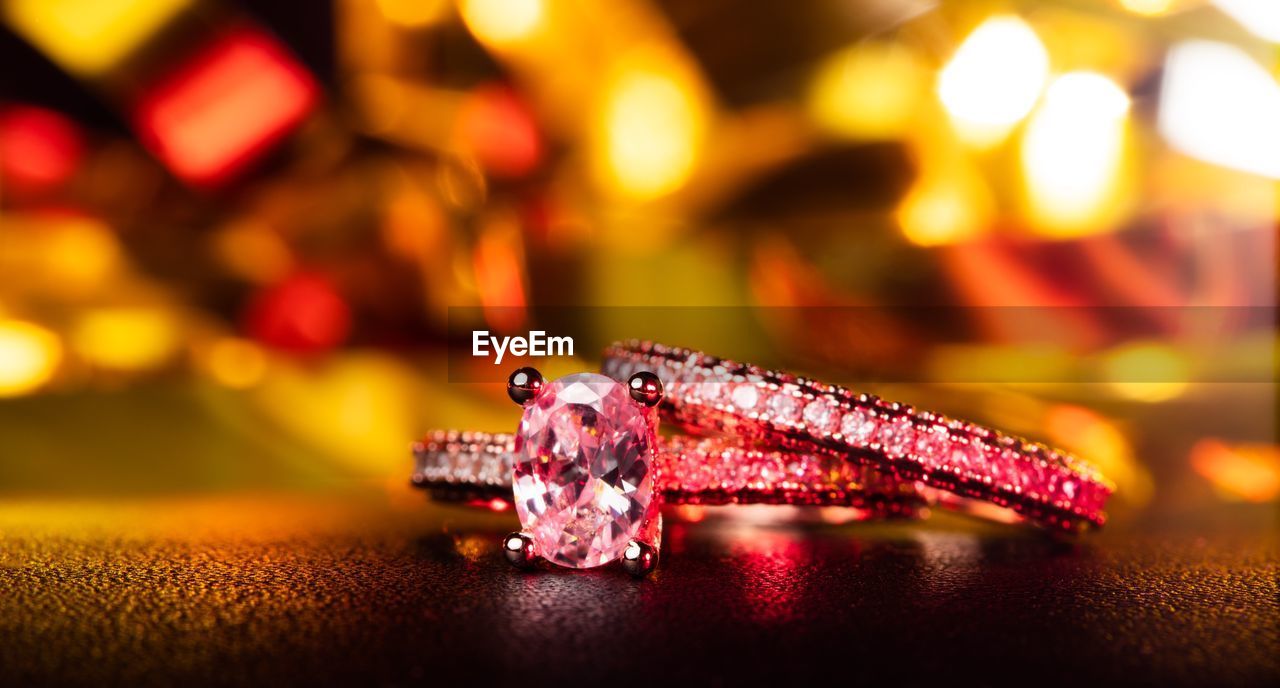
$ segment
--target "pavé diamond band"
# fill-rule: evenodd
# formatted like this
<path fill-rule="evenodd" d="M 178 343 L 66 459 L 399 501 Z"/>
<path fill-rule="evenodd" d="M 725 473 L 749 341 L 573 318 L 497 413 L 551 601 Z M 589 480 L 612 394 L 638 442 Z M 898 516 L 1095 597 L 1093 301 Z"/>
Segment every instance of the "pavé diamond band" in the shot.
<path fill-rule="evenodd" d="M 661 406 L 664 419 L 692 432 L 727 434 L 782 449 L 838 457 L 920 484 L 923 493 L 937 492 L 936 502 L 964 509 L 992 505 L 1009 510 L 1011 514 L 1054 530 L 1073 531 L 1105 523 L 1104 505 L 1115 486 L 1095 469 L 1067 453 L 977 425 L 800 377 L 718 358 L 695 351 L 638 341 L 613 344 L 605 353 L 602 370 L 610 376 L 622 380 L 642 370 L 655 373 L 668 389 Z"/>
<path fill-rule="evenodd" d="M 864 511 L 864 517 L 914 517 L 925 503 L 911 485 L 832 456 L 745 447 L 729 438 L 659 437 L 656 455 L 656 471 L 664 505 L 703 505 L 756 504 L 851 507 Z M 411 483 L 430 492 L 434 500 L 470 503 L 483 507 L 508 506 L 512 503 L 512 473 L 516 457 L 516 435 L 499 433 L 432 431 L 413 445 L 415 465 Z"/>

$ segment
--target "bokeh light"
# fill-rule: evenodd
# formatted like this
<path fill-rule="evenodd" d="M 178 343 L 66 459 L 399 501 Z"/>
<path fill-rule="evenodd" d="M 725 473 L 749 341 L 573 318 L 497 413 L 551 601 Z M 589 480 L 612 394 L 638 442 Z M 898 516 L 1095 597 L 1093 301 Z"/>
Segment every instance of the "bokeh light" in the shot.
<path fill-rule="evenodd" d="M 175 353 L 179 344 L 178 325 L 171 314 L 159 308 L 149 307 L 109 307 L 89 310 L 80 317 L 72 330 L 70 346 L 81 358 L 102 369 L 130 371 L 154 368 L 166 363 Z"/>
<path fill-rule="evenodd" d="M 1031 111 L 1043 88 L 1049 72 L 1049 59 L 1045 47 L 1033 29 L 1023 20 L 1010 16 L 998 16 L 987 20 L 965 39 L 938 76 L 937 93 L 954 121 L 959 135 L 977 145 L 989 145 L 1000 140 Z"/>
<path fill-rule="evenodd" d="M 1119 0 L 1120 6 L 1134 13 L 1146 16 L 1159 16 L 1171 10 L 1175 4 L 1175 0 Z"/>
<path fill-rule="evenodd" d="M 468 95 L 461 106 L 459 121 L 459 135 L 468 151 L 474 154 L 484 168 L 499 177 L 518 177 L 530 173 L 539 163 L 542 153 L 542 144 L 536 123 L 530 110 L 511 89 L 498 85 L 487 85 Z"/>
<path fill-rule="evenodd" d="M 0 318 L 0 397 L 16 396 L 32 392 L 50 380 L 59 366 L 62 356 L 62 346 L 57 336 L 45 328 L 30 322 Z"/>
<path fill-rule="evenodd" d="M 301 273 L 289 277 L 261 291 L 249 304 L 245 318 L 247 330 L 254 339 L 268 346 L 300 354 L 314 354 L 327 351 L 343 342 L 351 332 L 351 310 L 333 283 L 325 277 L 317 274 Z"/>
<path fill-rule="evenodd" d="M 82 134 L 71 120 L 51 110 L 26 106 L 0 107 L 0 177 L 6 185 L 25 191 L 41 191 L 67 181 L 80 164 L 83 153 Z"/>
<path fill-rule="evenodd" d="M 1274 445 L 1256 444 L 1229 444 L 1216 438 L 1206 438 L 1195 444 L 1191 451 L 1190 460 L 1193 469 L 1212 484 L 1215 489 L 1230 499 L 1262 503 L 1270 502 L 1280 497 L 1280 449 Z"/>
<path fill-rule="evenodd" d="M 190 0 L 5 0 L 2 5 L 7 22 L 68 71 L 95 76 L 114 66 L 136 49 L 158 29 L 190 4 Z"/>
<path fill-rule="evenodd" d="M 1186 358 L 1168 346 L 1158 343 L 1135 342 L 1118 348 L 1107 354 L 1104 360 L 1105 373 L 1113 389 L 1126 398 L 1147 402 L 1159 402 L 1175 398 L 1187 389 L 1191 375 Z"/>
<path fill-rule="evenodd" d="M 175 68 L 164 80 L 147 91 L 133 111 L 133 122 L 140 136 L 174 173 L 193 184 L 209 186 L 220 184 L 249 165 L 304 119 L 318 98 L 317 88 L 308 72 L 273 38 L 257 30 L 239 29 L 232 31 L 188 61 Z"/>
<path fill-rule="evenodd" d="M 890 139 L 904 136 L 916 115 L 929 76 L 920 60 L 903 46 L 882 42 L 871 42 L 850 47 L 828 58 L 819 69 L 810 88 L 808 108 L 817 124 L 835 135 L 857 139 Z"/>
<path fill-rule="evenodd" d="M 227 387 L 239 389 L 250 388 L 262 380 L 268 369 L 268 357 L 261 347 L 250 340 L 236 337 L 223 337 L 212 343 L 205 355 L 205 364 L 212 378 L 218 383 Z"/>
<path fill-rule="evenodd" d="M 543 0 L 462 0 L 460 8 L 464 21 L 480 41 L 499 45 L 518 42 L 531 36 L 539 28 L 543 15 Z"/>
<path fill-rule="evenodd" d="M 1212 4 L 1253 33 L 1272 42 L 1280 43 L 1280 4 L 1266 0 L 1211 0 Z"/>
<path fill-rule="evenodd" d="M 1273 178 L 1280 178 L 1280 131 L 1273 125 L 1280 116 L 1280 86 L 1266 69 L 1236 47 L 1221 43 L 1197 40 L 1182 43 L 1172 48 L 1166 61 L 1159 113 L 1159 130 L 1174 147 L 1189 155 L 1208 162 Z"/>
<path fill-rule="evenodd" d="M 640 200 L 650 200 L 675 191 L 687 181 L 693 171 L 705 132 L 706 112 L 688 79 L 681 78 L 678 65 L 666 58 L 622 68 L 608 86 L 600 114 L 602 168 L 606 184 L 626 196 Z"/>
<path fill-rule="evenodd" d="M 949 168 L 925 172 L 905 197 L 897 213 L 897 220 L 907 240 L 920 246 L 935 246 L 962 242 L 976 238 L 985 233 L 994 217 L 993 202 L 983 180 L 974 172 L 965 169 L 961 163 Z"/>
<path fill-rule="evenodd" d="M 1089 72 L 1074 72 L 1059 77 L 1048 87 L 1042 104 L 1030 121 L 1022 145 L 1022 160 L 1033 221 L 1052 236 L 1070 236 L 1101 231 L 1118 221 L 1125 186 L 1121 177 L 1125 149 L 1129 98 L 1121 87 L 1103 75 Z"/>
<path fill-rule="evenodd" d="M 377 0 L 377 7 L 388 20 L 402 26 L 415 29 L 429 26 L 441 21 L 450 11 L 450 3 L 446 0 Z"/>

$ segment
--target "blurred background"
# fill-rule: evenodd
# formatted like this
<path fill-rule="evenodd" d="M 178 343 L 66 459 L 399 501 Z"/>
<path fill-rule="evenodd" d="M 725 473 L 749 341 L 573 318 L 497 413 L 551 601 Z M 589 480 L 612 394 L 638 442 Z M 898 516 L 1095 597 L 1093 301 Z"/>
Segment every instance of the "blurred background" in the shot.
<path fill-rule="evenodd" d="M 408 487 L 408 441 L 430 427 L 506 430 L 516 421 L 500 384 L 470 383 L 449 357 L 472 326 L 513 333 L 537 327 L 578 337 L 578 360 L 548 362 L 550 375 L 595 367 L 601 343 L 637 335 L 824 377 L 1068 447 L 1099 466 L 1119 485 L 1112 516 L 1118 524 L 1196 522 L 1227 513 L 1270 524 L 1280 489 L 1280 450 L 1276 443 L 1276 180 L 1280 178 L 1280 4 L 1272 0 L 817 0 L 799 3 L 503 0 L 352 0 L 236 3 L 228 0 L 0 0 L 0 492 L 10 499 L 265 494 L 365 495 L 405 512 L 427 508 Z"/>

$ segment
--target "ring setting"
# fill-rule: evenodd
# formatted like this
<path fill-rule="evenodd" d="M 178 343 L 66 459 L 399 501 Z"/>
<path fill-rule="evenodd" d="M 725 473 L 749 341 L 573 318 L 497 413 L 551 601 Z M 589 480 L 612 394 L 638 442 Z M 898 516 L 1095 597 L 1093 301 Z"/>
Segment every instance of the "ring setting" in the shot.
<path fill-rule="evenodd" d="M 523 368 L 514 372 L 507 386 L 510 397 L 524 408 L 514 445 L 513 496 L 523 530 L 506 538 L 507 557 L 519 566 L 529 566 L 535 557 L 566 568 L 593 568 L 621 559 L 628 570 L 642 576 L 656 565 L 661 526 L 661 494 L 656 488 L 656 429 L 658 418 L 655 407 L 662 398 L 662 384 L 654 373 L 644 371 L 633 374 L 625 385 L 601 374 L 577 373 L 545 384 L 534 369 Z"/>

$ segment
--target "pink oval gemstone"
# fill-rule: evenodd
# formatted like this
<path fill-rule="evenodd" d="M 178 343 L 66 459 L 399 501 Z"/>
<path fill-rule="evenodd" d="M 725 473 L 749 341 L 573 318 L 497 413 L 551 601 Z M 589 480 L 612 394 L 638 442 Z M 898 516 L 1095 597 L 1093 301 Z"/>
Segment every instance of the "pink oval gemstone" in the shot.
<path fill-rule="evenodd" d="M 547 384 L 524 413 L 516 436 L 513 489 L 516 509 L 525 532 L 532 537 L 538 554 L 557 565 L 576 568 L 594 567 L 618 559 L 659 505 L 654 493 L 654 415 L 631 398 L 623 385 L 603 375 L 584 373 L 571 375 Z"/>

